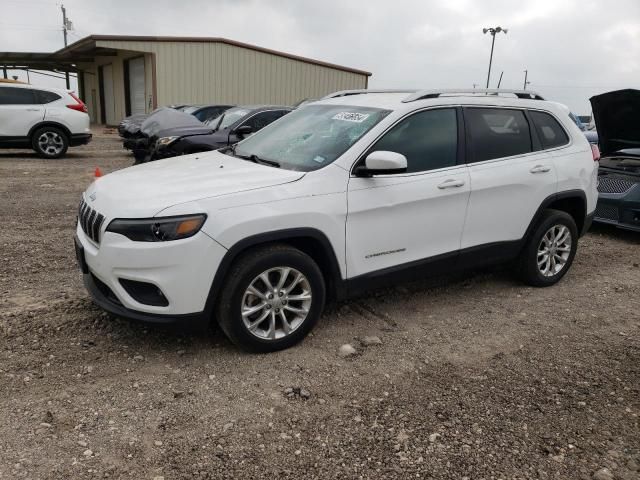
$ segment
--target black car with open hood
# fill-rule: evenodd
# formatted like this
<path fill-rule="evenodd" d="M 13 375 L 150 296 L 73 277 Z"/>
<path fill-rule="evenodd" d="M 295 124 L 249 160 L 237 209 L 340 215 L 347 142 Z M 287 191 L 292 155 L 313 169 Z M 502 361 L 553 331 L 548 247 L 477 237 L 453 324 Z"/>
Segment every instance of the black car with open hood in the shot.
<path fill-rule="evenodd" d="M 590 99 L 598 132 L 601 155 L 598 177 L 598 186 L 599 196 L 594 221 L 613 225 L 626 229 L 640 231 L 640 90 L 625 89 L 594 96 Z"/>
<path fill-rule="evenodd" d="M 286 106 L 260 105 L 250 105 L 231 108 L 218 117 L 207 122 L 199 128 L 178 128 L 166 129 L 157 133 L 157 140 L 149 145 L 152 147 L 148 159 L 153 160 L 214 150 L 235 144 L 244 138 L 254 133 L 290 112 L 293 108 Z"/>

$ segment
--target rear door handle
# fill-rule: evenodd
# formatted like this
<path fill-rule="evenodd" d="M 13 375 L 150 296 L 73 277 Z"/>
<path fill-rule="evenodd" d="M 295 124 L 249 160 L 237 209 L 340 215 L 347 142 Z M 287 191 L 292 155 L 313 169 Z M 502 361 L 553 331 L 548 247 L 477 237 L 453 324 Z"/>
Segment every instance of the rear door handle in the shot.
<path fill-rule="evenodd" d="M 462 180 L 449 179 L 444 182 L 438 185 L 438 188 L 441 189 L 454 188 L 461 187 L 465 185 L 465 182 Z"/>
<path fill-rule="evenodd" d="M 537 165 L 530 169 L 530 173 L 536 174 L 537 173 L 546 173 L 550 171 L 552 169 L 548 166 L 542 165 Z"/>

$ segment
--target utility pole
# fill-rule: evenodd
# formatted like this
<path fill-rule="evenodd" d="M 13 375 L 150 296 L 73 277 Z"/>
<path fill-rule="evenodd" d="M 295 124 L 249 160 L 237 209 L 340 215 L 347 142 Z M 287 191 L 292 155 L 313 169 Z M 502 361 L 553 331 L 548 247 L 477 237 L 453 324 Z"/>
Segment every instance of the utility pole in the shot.
<path fill-rule="evenodd" d="M 6 66 L 7 65 L 3 66 L 3 78 L 6 79 L 8 78 L 7 74 L 7 70 Z"/>
<path fill-rule="evenodd" d="M 530 82 L 527 81 L 528 75 L 528 70 L 524 70 L 525 75 L 524 78 L 523 90 L 526 90 L 527 86 Z"/>
<path fill-rule="evenodd" d="M 483 28 L 483 33 L 485 34 L 490 33 L 492 37 L 491 51 L 490 56 L 489 65 L 486 84 L 486 88 L 489 88 L 492 60 L 494 50 L 495 38 L 496 33 L 502 32 L 506 35 L 508 30 L 499 26 L 492 28 Z"/>
<path fill-rule="evenodd" d="M 64 45 L 66 48 L 68 44 L 67 35 L 67 30 L 71 28 L 71 22 L 67 19 L 66 14 L 66 10 L 63 4 L 61 4 L 61 8 L 63 19 L 63 27 Z M 70 83 L 69 74 L 68 70 L 65 72 L 66 88 L 70 90 Z"/>

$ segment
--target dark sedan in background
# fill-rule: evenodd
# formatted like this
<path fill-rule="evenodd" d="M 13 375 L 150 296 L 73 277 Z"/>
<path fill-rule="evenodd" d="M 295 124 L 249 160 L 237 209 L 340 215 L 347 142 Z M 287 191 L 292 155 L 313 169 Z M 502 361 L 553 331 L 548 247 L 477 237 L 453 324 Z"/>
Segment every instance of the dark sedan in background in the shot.
<path fill-rule="evenodd" d="M 234 144 L 251 134 L 256 132 L 291 111 L 292 107 L 280 106 L 251 105 L 235 107 L 228 110 L 219 117 L 209 121 L 201 126 L 188 126 L 166 129 L 157 133 L 157 141 L 150 143 L 149 160 L 153 160 L 206 151 L 214 150 Z"/>
<path fill-rule="evenodd" d="M 598 132 L 601 153 L 598 188 L 599 196 L 594 221 L 613 225 L 622 228 L 640 232 L 640 90 L 629 89 L 610 92 L 590 98 Z"/>

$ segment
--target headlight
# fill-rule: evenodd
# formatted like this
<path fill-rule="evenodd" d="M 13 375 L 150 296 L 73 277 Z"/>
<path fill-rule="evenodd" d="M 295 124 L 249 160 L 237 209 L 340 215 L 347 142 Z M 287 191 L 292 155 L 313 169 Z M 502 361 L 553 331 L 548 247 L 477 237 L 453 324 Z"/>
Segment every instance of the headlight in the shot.
<path fill-rule="evenodd" d="M 174 142 L 181 137 L 177 136 L 170 136 L 168 137 L 162 137 L 157 140 L 157 146 L 162 147 L 167 146 Z"/>
<path fill-rule="evenodd" d="M 190 237 L 196 234 L 200 229 L 206 219 L 206 214 L 204 214 L 182 216 L 146 219 L 114 219 L 108 226 L 106 231 L 117 233 L 121 234 L 134 241 L 144 241 L 149 242 L 168 241 L 182 239 Z"/>

